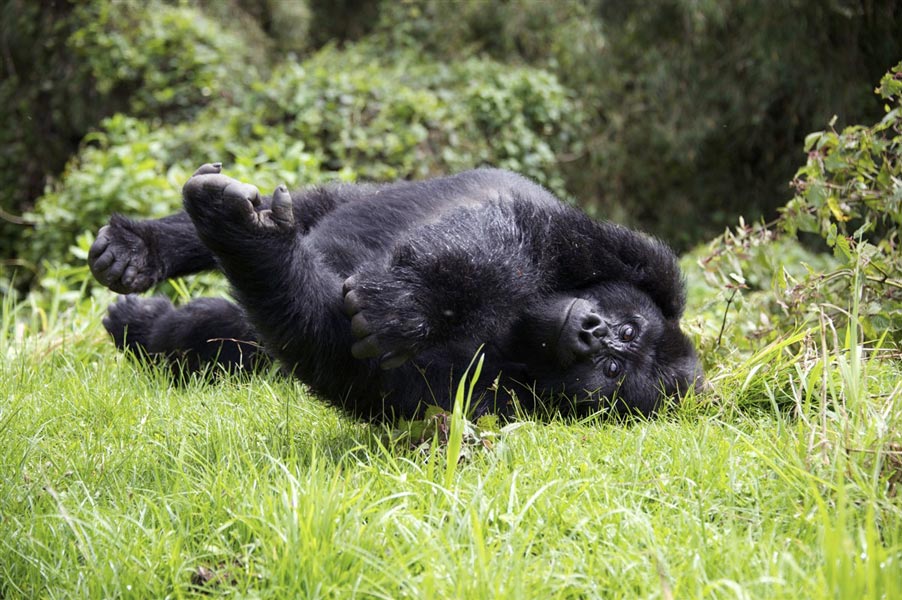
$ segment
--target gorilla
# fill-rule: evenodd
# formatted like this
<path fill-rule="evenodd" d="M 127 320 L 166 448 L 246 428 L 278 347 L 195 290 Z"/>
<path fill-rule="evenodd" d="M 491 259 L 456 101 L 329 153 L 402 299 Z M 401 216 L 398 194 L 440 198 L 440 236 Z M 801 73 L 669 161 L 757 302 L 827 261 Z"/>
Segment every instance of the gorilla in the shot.
<path fill-rule="evenodd" d="M 211 369 L 250 370 L 271 356 L 322 398 L 366 420 L 414 418 L 430 405 L 452 408 L 455 384 L 479 351 L 485 361 L 472 398 L 476 414 L 549 408 L 568 414 L 595 412 L 652 415 L 665 399 L 699 386 L 702 378 L 695 351 L 678 324 L 685 305 L 684 283 L 674 253 L 662 242 L 618 225 L 593 220 L 526 178 L 504 170 L 481 169 L 429 180 L 374 184 L 336 184 L 290 192 L 283 186 L 263 197 L 255 186 L 227 177 L 218 163 L 202 165 L 183 187 L 184 212 L 156 220 L 132 220 L 116 214 L 98 233 L 89 253 L 90 270 L 100 283 L 126 296 L 111 306 L 103 323 L 118 347 L 145 359 L 164 362 L 180 375 Z M 219 268 L 230 282 L 237 304 L 221 299 L 197 299 L 177 308 L 164 298 L 134 296 L 164 279 Z"/>

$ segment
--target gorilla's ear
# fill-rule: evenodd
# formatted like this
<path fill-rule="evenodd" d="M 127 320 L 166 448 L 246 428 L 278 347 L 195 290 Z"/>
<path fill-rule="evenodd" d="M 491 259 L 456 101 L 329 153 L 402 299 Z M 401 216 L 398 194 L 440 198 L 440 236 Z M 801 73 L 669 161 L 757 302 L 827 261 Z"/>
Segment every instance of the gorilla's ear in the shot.
<path fill-rule="evenodd" d="M 663 377 L 665 384 L 665 391 L 667 396 L 679 395 L 683 395 L 692 390 L 696 392 L 700 392 L 706 389 L 707 385 L 705 377 L 697 358 L 694 354 L 691 356 L 684 356 L 673 361 L 669 367 L 669 377 Z"/>
<path fill-rule="evenodd" d="M 691 389 L 699 392 L 705 388 L 705 378 L 693 345 L 687 336 L 680 329 L 678 320 L 673 319 L 666 322 L 664 332 L 658 350 L 657 363 L 658 375 L 662 385 L 665 396 L 681 395 L 687 393 Z"/>

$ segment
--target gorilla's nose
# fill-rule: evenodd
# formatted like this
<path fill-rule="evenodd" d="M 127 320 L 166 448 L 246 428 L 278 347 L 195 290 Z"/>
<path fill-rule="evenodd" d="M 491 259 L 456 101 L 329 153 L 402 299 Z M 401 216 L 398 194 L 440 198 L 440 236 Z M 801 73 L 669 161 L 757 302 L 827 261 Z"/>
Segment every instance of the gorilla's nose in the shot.
<path fill-rule="evenodd" d="M 584 354 L 591 354 L 596 352 L 601 349 L 604 345 L 609 332 L 608 328 L 600 316 L 590 310 L 583 314 L 581 320 L 580 329 L 577 335 L 578 343 L 578 350 Z"/>

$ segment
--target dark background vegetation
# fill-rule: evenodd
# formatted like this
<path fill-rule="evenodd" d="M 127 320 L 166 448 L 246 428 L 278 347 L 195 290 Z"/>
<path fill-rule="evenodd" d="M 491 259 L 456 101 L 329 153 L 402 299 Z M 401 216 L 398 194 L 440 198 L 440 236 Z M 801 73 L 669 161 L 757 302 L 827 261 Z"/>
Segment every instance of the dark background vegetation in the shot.
<path fill-rule="evenodd" d="M 0 257 L 7 272 L 16 267 L 19 286 L 28 285 L 49 261 L 72 261 L 82 255 L 90 236 L 112 211 L 157 217 L 179 206 L 178 188 L 197 163 L 221 159 L 232 174 L 266 186 L 283 180 L 293 186 L 329 180 L 418 178 L 489 164 L 522 171 L 593 214 L 641 227 L 685 250 L 744 219 L 770 218 L 797 192 L 788 185 L 806 157 L 802 144 L 808 132 L 855 123 L 879 121 L 887 109 L 873 91 L 881 76 L 902 57 L 902 4 L 893 0 L 759 1 L 639 0 L 625 3 L 602 0 L 395 1 L 391 0 L 206 0 L 201 2 L 3 1 L 0 24 Z"/>

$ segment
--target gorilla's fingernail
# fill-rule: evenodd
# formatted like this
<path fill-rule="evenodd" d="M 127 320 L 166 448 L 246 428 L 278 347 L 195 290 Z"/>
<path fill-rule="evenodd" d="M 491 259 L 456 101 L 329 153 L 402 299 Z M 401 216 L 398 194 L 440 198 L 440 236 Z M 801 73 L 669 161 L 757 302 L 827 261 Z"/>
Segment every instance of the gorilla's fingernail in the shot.
<path fill-rule="evenodd" d="M 357 275 L 352 275 L 345 279 L 342 287 L 342 291 L 343 295 L 346 295 L 357 286 Z"/>
<path fill-rule="evenodd" d="M 409 356 L 403 353 L 389 352 L 382 356 L 380 366 L 383 370 L 389 370 L 397 368 L 403 365 L 408 360 Z"/>
<path fill-rule="evenodd" d="M 222 164 L 217 162 L 212 164 L 207 163 L 202 165 L 194 172 L 193 176 L 211 174 L 216 174 L 220 173 Z"/>

